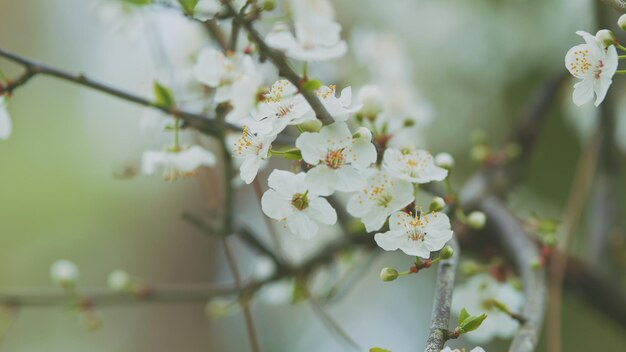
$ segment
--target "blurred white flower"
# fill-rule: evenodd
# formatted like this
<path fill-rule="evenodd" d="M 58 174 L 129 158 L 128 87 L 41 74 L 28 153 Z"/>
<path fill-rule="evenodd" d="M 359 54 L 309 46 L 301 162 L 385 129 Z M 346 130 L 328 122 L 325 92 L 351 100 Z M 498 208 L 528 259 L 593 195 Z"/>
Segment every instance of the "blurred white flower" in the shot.
<path fill-rule="evenodd" d="M 573 102 L 579 106 L 591 101 L 596 95 L 595 106 L 597 106 L 603 101 L 612 82 L 612 78 L 617 69 L 618 63 L 618 58 L 616 49 L 614 45 L 609 46 L 605 49 L 603 45 L 595 36 L 583 31 L 577 31 L 576 33 L 584 38 L 585 44 L 576 45 L 568 51 L 565 57 L 565 66 L 574 77 L 582 80 L 574 85 Z"/>
<path fill-rule="evenodd" d="M 383 168 L 394 177 L 414 183 L 427 183 L 433 181 L 442 181 L 447 177 L 448 171 L 435 165 L 432 155 L 428 151 L 413 149 L 406 149 L 400 150 L 389 148 L 385 150 L 383 157 Z"/>
<path fill-rule="evenodd" d="M 344 55 L 347 51 L 347 45 L 340 37 L 341 25 L 332 21 L 309 21 L 307 22 L 297 22 L 294 24 L 295 30 L 295 36 L 286 26 L 277 26 L 266 36 L 265 40 L 268 45 L 276 49 L 284 51 L 287 56 L 297 60 L 308 61 L 320 61 L 338 58 Z"/>
<path fill-rule="evenodd" d="M 243 132 L 239 139 L 235 142 L 233 151 L 236 158 L 243 158 L 244 160 L 240 167 L 240 176 L 248 185 L 253 181 L 257 174 L 262 162 L 267 159 L 272 142 L 276 139 L 276 135 L 270 135 L 266 136 L 260 135 L 256 135 L 250 132 L 248 128 L 244 125 Z"/>
<path fill-rule="evenodd" d="M 78 281 L 79 277 L 79 270 L 77 266 L 72 262 L 68 260 L 62 259 L 54 262 L 50 269 L 50 276 L 52 281 L 57 284 L 61 286 L 72 286 Z"/>
<path fill-rule="evenodd" d="M 352 216 L 359 217 L 364 224 L 368 232 L 379 230 L 392 213 L 400 210 L 415 200 L 413 193 L 413 186 L 411 183 L 391 177 L 386 172 L 375 169 L 370 169 L 367 175 L 367 183 L 366 187 L 354 194 L 350 199 L 347 205 L 347 210 Z"/>
<path fill-rule="evenodd" d="M 208 47 L 201 50 L 198 56 L 197 62 L 193 69 L 194 77 L 200 82 L 216 89 L 214 98 L 217 103 L 228 101 L 231 97 L 231 91 L 232 83 L 243 73 L 241 60 L 241 56 L 233 53 L 226 55 L 220 51 L 211 47 Z"/>
<path fill-rule="evenodd" d="M 465 352 L 465 349 L 451 349 L 450 347 L 446 347 L 440 352 Z M 481 347 L 478 346 L 469 351 L 470 352 L 485 352 L 485 350 Z"/>
<path fill-rule="evenodd" d="M 306 173 L 306 182 L 308 187 L 316 193 L 324 196 L 332 194 L 335 190 L 347 192 L 355 191 L 365 187 L 366 179 L 361 172 L 377 160 L 376 148 L 366 136 L 353 137 L 346 123 L 342 122 L 336 122 L 332 124 L 322 127 L 320 131 L 315 133 L 307 132 L 302 133 L 296 141 L 296 147 L 300 149 L 303 160 L 314 167 Z"/>
<path fill-rule="evenodd" d="M 357 94 L 357 102 L 363 105 L 360 111 L 361 114 L 369 118 L 375 118 L 379 113 L 383 112 L 384 108 L 385 101 L 385 97 L 380 87 L 376 85 L 370 84 L 371 85 L 366 85 L 360 88 Z"/>
<path fill-rule="evenodd" d="M 0 95 L 0 139 L 4 140 L 9 138 L 12 132 L 12 123 L 7 107 L 6 100 L 4 95 Z"/>
<path fill-rule="evenodd" d="M 144 151 L 142 158 L 142 172 L 149 175 L 154 174 L 158 168 L 164 170 L 163 178 L 168 181 L 173 181 L 179 178 L 189 177 L 195 175 L 195 170 L 201 166 L 215 166 L 216 159 L 213 153 L 197 145 L 178 151 L 169 150 L 159 151 Z"/>
<path fill-rule="evenodd" d="M 241 120 L 250 115 L 251 111 L 255 108 L 263 81 L 263 75 L 257 68 L 253 60 L 249 55 L 245 55 L 241 61 L 242 68 L 241 75 L 237 76 L 232 83 L 230 90 L 230 101 L 232 109 L 228 114 L 226 118 L 227 122 L 236 123 L 241 122 Z"/>
<path fill-rule="evenodd" d="M 316 118 L 310 106 L 301 94 L 299 94 L 297 88 L 287 80 L 278 80 L 272 86 L 270 92 L 266 93 L 256 109 L 252 111 L 252 117 L 255 122 L 249 125 L 250 129 L 256 133 L 267 135 L 280 133 L 289 125 L 295 125 Z"/>
<path fill-rule="evenodd" d="M 436 212 L 425 214 L 421 213 L 413 215 L 400 211 L 391 215 L 389 219 L 389 225 L 390 231 L 383 233 L 379 233 L 375 235 L 375 240 L 379 247 L 385 250 L 390 251 L 399 249 L 408 255 L 426 258 L 430 258 L 430 252 L 440 250 L 452 237 L 452 232 L 449 218 L 443 213 Z"/>
<path fill-rule="evenodd" d="M 450 169 L 454 166 L 454 159 L 451 154 L 443 152 L 438 154 L 435 157 L 435 164 L 441 168 Z"/>
<path fill-rule="evenodd" d="M 286 171 L 275 169 L 268 179 L 269 190 L 264 193 L 261 200 L 263 212 L 271 218 L 282 221 L 286 221 L 286 225 L 291 232 L 305 238 L 311 238 L 318 232 L 318 222 L 325 224 L 332 225 L 336 222 L 337 216 L 335 211 L 326 199 L 320 197 L 315 193 L 309 190 L 305 183 L 305 173 L 294 174 Z"/>
<path fill-rule="evenodd" d="M 487 313 L 488 317 L 481 325 L 478 329 L 466 335 L 468 340 L 478 343 L 486 343 L 497 337 L 505 339 L 512 337 L 518 328 L 518 322 L 497 308 L 492 302 L 494 299 L 504 304 L 507 308 L 513 312 L 520 312 L 523 305 L 523 294 L 508 283 L 500 283 L 488 274 L 479 274 L 471 277 L 464 285 L 457 286 L 454 291 L 452 306 L 452 311 L 458 315 L 463 307 L 473 314 L 478 314 Z"/>
<path fill-rule="evenodd" d="M 352 105 L 352 94 L 351 87 L 347 87 L 342 90 L 339 97 L 335 96 L 335 88 L 334 84 L 329 86 L 323 86 L 317 90 L 317 94 L 324 106 L 335 121 L 346 121 L 350 115 L 356 113 L 362 108 L 362 104 Z"/>
<path fill-rule="evenodd" d="M 111 290 L 120 292 L 125 291 L 132 285 L 132 279 L 126 271 L 122 270 L 115 270 L 109 274 L 107 282 L 109 287 Z"/>

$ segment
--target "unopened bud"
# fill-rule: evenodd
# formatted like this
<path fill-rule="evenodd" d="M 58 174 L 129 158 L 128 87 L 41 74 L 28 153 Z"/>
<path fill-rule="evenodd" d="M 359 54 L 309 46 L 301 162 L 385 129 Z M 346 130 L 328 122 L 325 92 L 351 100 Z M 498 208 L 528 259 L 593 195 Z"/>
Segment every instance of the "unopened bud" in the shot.
<path fill-rule="evenodd" d="M 471 148 L 471 158 L 476 161 L 482 162 L 486 159 L 489 153 L 489 148 L 483 145 L 477 145 Z"/>
<path fill-rule="evenodd" d="M 132 279 L 129 274 L 125 271 L 121 270 L 116 270 L 111 272 L 108 278 L 108 285 L 111 290 L 115 291 L 122 292 L 126 291 L 131 288 L 132 284 Z"/>
<path fill-rule="evenodd" d="M 616 42 L 616 38 L 613 32 L 604 28 L 596 33 L 596 39 L 597 39 L 602 43 L 605 48 L 615 44 Z"/>
<path fill-rule="evenodd" d="M 398 278 L 399 274 L 397 270 L 393 268 L 385 267 L 387 268 L 383 268 L 380 274 L 380 276 L 381 280 L 387 282 L 392 281 Z"/>
<path fill-rule="evenodd" d="M 530 265 L 532 269 L 536 270 L 541 269 L 543 265 L 542 264 L 542 260 L 539 258 L 535 258 L 531 261 Z"/>
<path fill-rule="evenodd" d="M 620 16 L 617 22 L 618 26 L 623 30 L 626 31 L 626 14 Z"/>
<path fill-rule="evenodd" d="M 79 276 L 79 270 L 77 266 L 72 262 L 68 260 L 62 259 L 63 260 L 58 260 L 53 263 L 50 269 L 50 276 L 52 281 L 57 284 L 63 287 L 71 287 L 75 285 L 78 280 Z"/>
<path fill-rule="evenodd" d="M 440 167 L 446 169 L 452 169 L 454 166 L 454 159 L 451 154 L 447 153 L 443 152 L 445 153 L 440 153 L 435 156 L 435 164 Z"/>
<path fill-rule="evenodd" d="M 429 211 L 434 212 L 440 211 L 444 208 L 446 204 L 444 199 L 440 197 L 434 197 L 431 201 L 431 202 L 429 206 Z"/>
<path fill-rule="evenodd" d="M 474 229 L 479 229 L 483 228 L 486 222 L 486 216 L 483 212 L 477 211 L 473 211 L 475 212 L 470 213 L 467 218 L 467 222 L 470 227 Z"/>
<path fill-rule="evenodd" d="M 448 259 L 452 257 L 454 253 L 454 251 L 452 247 L 447 245 L 444 247 L 443 247 L 439 254 L 439 257 L 443 259 Z"/>
<path fill-rule="evenodd" d="M 359 127 L 357 131 L 353 136 L 353 138 L 358 139 L 362 139 L 368 141 L 368 142 L 372 140 L 372 134 L 370 130 L 368 128 L 364 127 Z"/>
<path fill-rule="evenodd" d="M 266 0 L 262 5 L 262 10 L 267 11 L 271 11 L 275 8 L 275 4 L 276 5 L 274 0 Z"/>

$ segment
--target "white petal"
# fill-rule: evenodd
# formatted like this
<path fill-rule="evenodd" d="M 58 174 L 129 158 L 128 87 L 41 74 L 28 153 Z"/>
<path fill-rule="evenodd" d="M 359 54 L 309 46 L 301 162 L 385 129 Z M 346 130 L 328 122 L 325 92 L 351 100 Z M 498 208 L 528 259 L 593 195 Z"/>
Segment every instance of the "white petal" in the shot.
<path fill-rule="evenodd" d="M 389 231 L 385 233 L 377 233 L 375 236 L 375 240 L 378 246 L 387 251 L 391 251 L 396 250 L 403 244 L 405 235 L 403 231 Z"/>
<path fill-rule="evenodd" d="M 356 159 L 351 162 L 354 166 L 361 170 L 367 167 L 376 162 L 377 158 L 377 152 L 375 146 L 370 142 L 372 141 L 362 138 L 358 138 L 353 141 L 352 149 L 352 153 Z"/>
<path fill-rule="evenodd" d="M 389 221 L 389 226 L 390 230 L 395 231 L 404 232 L 409 225 L 408 223 L 412 220 L 412 216 L 402 211 L 399 211 L 391 214 Z"/>
<path fill-rule="evenodd" d="M 303 193 L 306 191 L 306 187 L 304 183 L 304 173 L 293 174 L 293 173 L 283 170 L 275 169 L 268 178 L 268 183 L 269 187 L 275 190 L 284 197 L 290 199 L 295 194 L 299 193 Z"/>
<path fill-rule="evenodd" d="M 250 155 L 246 157 L 240 168 L 240 176 L 245 183 L 249 184 L 253 181 L 256 176 L 258 172 L 261 161 L 260 157 Z"/>
<path fill-rule="evenodd" d="M 573 97 L 573 101 L 575 105 L 580 106 L 587 103 L 593 99 L 593 93 L 594 83 L 593 79 L 587 78 L 582 80 L 574 85 Z"/>
<path fill-rule="evenodd" d="M 171 159 L 172 163 L 177 170 L 184 172 L 191 172 L 201 166 L 214 166 L 216 162 L 216 159 L 213 153 L 197 145 L 174 154 Z"/>
<path fill-rule="evenodd" d="M 199 52 L 197 63 L 193 68 L 193 73 L 196 79 L 207 86 L 215 87 L 219 85 L 222 74 L 221 70 L 226 59 L 221 52 L 213 48 L 206 48 Z"/>
<path fill-rule="evenodd" d="M 362 221 L 365 226 L 367 232 L 371 232 L 379 230 L 384 224 L 387 219 L 388 215 L 387 210 L 379 207 L 374 207 L 366 216 L 362 217 Z"/>
<path fill-rule="evenodd" d="M 300 149 L 304 161 L 312 165 L 317 165 L 320 161 L 324 159 L 326 153 L 325 142 L 323 137 L 319 133 L 303 132 L 297 139 L 295 144 L 298 149 Z"/>
<path fill-rule="evenodd" d="M 305 213 L 301 211 L 297 211 L 290 215 L 287 219 L 287 223 L 289 230 L 293 233 L 302 237 L 306 239 L 310 239 L 317 233 L 319 228 L 318 224 L 314 221 Z"/>
<path fill-rule="evenodd" d="M 446 214 L 442 213 L 432 213 L 424 216 L 424 223 L 425 221 L 424 230 L 425 234 L 424 244 L 429 251 L 439 251 L 452 237 L 453 233 L 451 229 L 450 221 Z"/>
<path fill-rule="evenodd" d="M 7 109 L 6 102 L 4 96 L 0 96 L 0 139 L 6 140 L 12 133 L 12 122 L 9 114 Z"/>
<path fill-rule="evenodd" d="M 307 186 L 311 191 L 323 196 L 327 196 L 333 193 L 339 178 L 337 171 L 331 168 L 324 164 L 321 164 L 313 168 L 306 173 L 305 181 Z"/>
<path fill-rule="evenodd" d="M 310 217 L 315 220 L 325 224 L 332 225 L 336 223 L 337 219 L 337 215 L 335 210 L 326 199 L 318 197 L 309 201 L 309 206 L 306 210 Z"/>
<path fill-rule="evenodd" d="M 269 217 L 277 220 L 281 220 L 291 215 L 294 211 L 294 209 L 291 205 L 291 199 L 287 198 L 275 191 L 269 188 L 263 195 L 261 199 L 261 203 L 263 212 Z"/>
<path fill-rule="evenodd" d="M 366 185 L 366 181 L 365 176 L 350 165 L 345 165 L 335 171 L 337 177 L 334 186 L 334 190 L 346 192 L 352 192 L 363 189 Z"/>

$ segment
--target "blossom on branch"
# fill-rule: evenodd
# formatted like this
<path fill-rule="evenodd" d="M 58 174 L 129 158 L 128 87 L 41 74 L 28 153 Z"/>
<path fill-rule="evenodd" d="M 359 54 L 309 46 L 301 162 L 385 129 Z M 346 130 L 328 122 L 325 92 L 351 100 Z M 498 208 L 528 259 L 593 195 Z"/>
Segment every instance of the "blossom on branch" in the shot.
<path fill-rule="evenodd" d="M 347 192 L 357 191 L 365 187 L 366 179 L 362 172 L 369 166 L 376 161 L 376 148 L 371 142 L 371 134 L 360 133 L 356 136 L 352 135 L 346 123 L 342 122 L 337 122 L 330 125 L 325 126 L 317 133 L 306 132 L 301 134 L 296 141 L 296 147 L 300 149 L 303 160 L 314 167 L 306 173 L 306 184 L 312 191 L 324 196 L 332 194 L 335 190 Z"/>
<path fill-rule="evenodd" d="M 408 214 L 400 210 L 389 217 L 389 231 L 385 233 L 379 233 L 375 235 L 375 240 L 379 247 L 387 251 L 391 251 L 399 249 L 408 255 L 417 256 L 428 259 L 431 252 L 440 250 L 452 237 L 451 223 L 448 217 L 445 213 L 434 212 L 426 214 L 420 212 L 416 214 Z"/>
<path fill-rule="evenodd" d="M 322 103 L 326 109 L 335 121 L 346 121 L 349 116 L 361 110 L 362 104 L 358 104 L 356 105 L 352 104 L 352 94 L 351 87 L 347 87 L 342 90 L 339 97 L 334 96 L 336 87 L 333 85 L 328 86 L 322 86 L 316 92 Z"/>
<path fill-rule="evenodd" d="M 322 198 L 307 187 L 305 183 L 305 173 L 294 174 L 286 171 L 276 169 L 270 175 L 268 179 L 269 190 L 264 193 L 261 200 L 262 209 L 265 214 L 271 218 L 281 221 L 285 221 L 289 231 L 304 238 L 312 238 L 318 231 L 318 223 L 332 225 L 336 223 L 337 219 L 337 215 L 335 211 L 326 199 Z"/>
<path fill-rule="evenodd" d="M 403 149 L 401 150 L 390 148 L 384 151 L 383 160 L 383 168 L 393 176 L 406 181 L 419 184 L 426 183 L 433 181 L 443 181 L 447 176 L 449 171 L 435 165 L 434 159 L 430 153 L 424 150 L 412 149 Z"/>
<path fill-rule="evenodd" d="M 391 214 L 402 209 L 409 204 L 414 201 L 413 188 L 412 184 L 406 181 L 395 179 L 386 172 L 370 168 L 366 186 L 351 197 L 347 205 L 347 211 L 353 216 L 360 218 L 368 232 L 379 230 Z"/>
<path fill-rule="evenodd" d="M 179 178 L 195 176 L 197 168 L 201 166 L 214 166 L 216 163 L 216 159 L 213 153 L 197 145 L 188 148 L 179 150 L 149 151 L 144 152 L 142 158 L 142 173 L 152 175 L 159 169 L 164 169 L 163 178 L 168 181 L 173 181 Z"/>
<path fill-rule="evenodd" d="M 252 111 L 252 116 L 253 122 L 249 127 L 256 133 L 267 135 L 280 133 L 289 125 L 296 125 L 310 120 L 314 120 L 315 116 L 310 106 L 303 96 L 298 91 L 296 87 L 287 80 L 279 80 L 272 85 L 270 91 L 263 96 L 256 109 Z"/>
<path fill-rule="evenodd" d="M 612 82 L 612 78 L 616 72 L 618 64 L 618 57 L 616 49 L 614 45 L 609 45 L 606 49 L 601 41 L 594 36 L 584 31 L 578 31 L 575 33 L 584 38 L 585 44 L 576 45 L 568 51 L 565 57 L 565 66 L 573 76 L 581 80 L 574 85 L 573 102 L 578 106 L 582 105 L 592 100 L 596 95 L 595 106 L 597 106 L 603 101 Z"/>
<path fill-rule="evenodd" d="M 242 158 L 243 161 L 240 167 L 240 177 L 245 183 L 249 184 L 253 181 L 257 174 L 262 162 L 267 159 L 272 142 L 276 139 L 276 135 L 269 135 L 267 136 L 254 134 L 244 125 L 242 135 L 235 141 L 233 150 L 235 158 Z"/>

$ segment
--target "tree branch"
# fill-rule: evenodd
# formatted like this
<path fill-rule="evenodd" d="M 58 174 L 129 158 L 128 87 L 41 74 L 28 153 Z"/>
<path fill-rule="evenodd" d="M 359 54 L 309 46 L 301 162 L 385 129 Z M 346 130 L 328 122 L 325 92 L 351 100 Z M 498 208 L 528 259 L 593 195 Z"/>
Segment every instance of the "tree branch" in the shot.
<path fill-rule="evenodd" d="M 238 13 L 232 5 L 230 0 L 221 0 L 227 11 L 228 15 L 233 17 L 242 27 L 248 33 L 250 40 L 256 44 L 261 55 L 268 58 L 276 67 L 279 71 L 279 74 L 288 80 L 297 87 L 300 88 L 303 80 L 289 65 L 282 53 L 269 47 L 264 41 L 253 26 L 251 21 L 245 18 L 242 14 Z M 329 124 L 334 121 L 315 93 L 307 90 L 299 90 L 316 114 L 317 118 L 325 124 Z"/>

